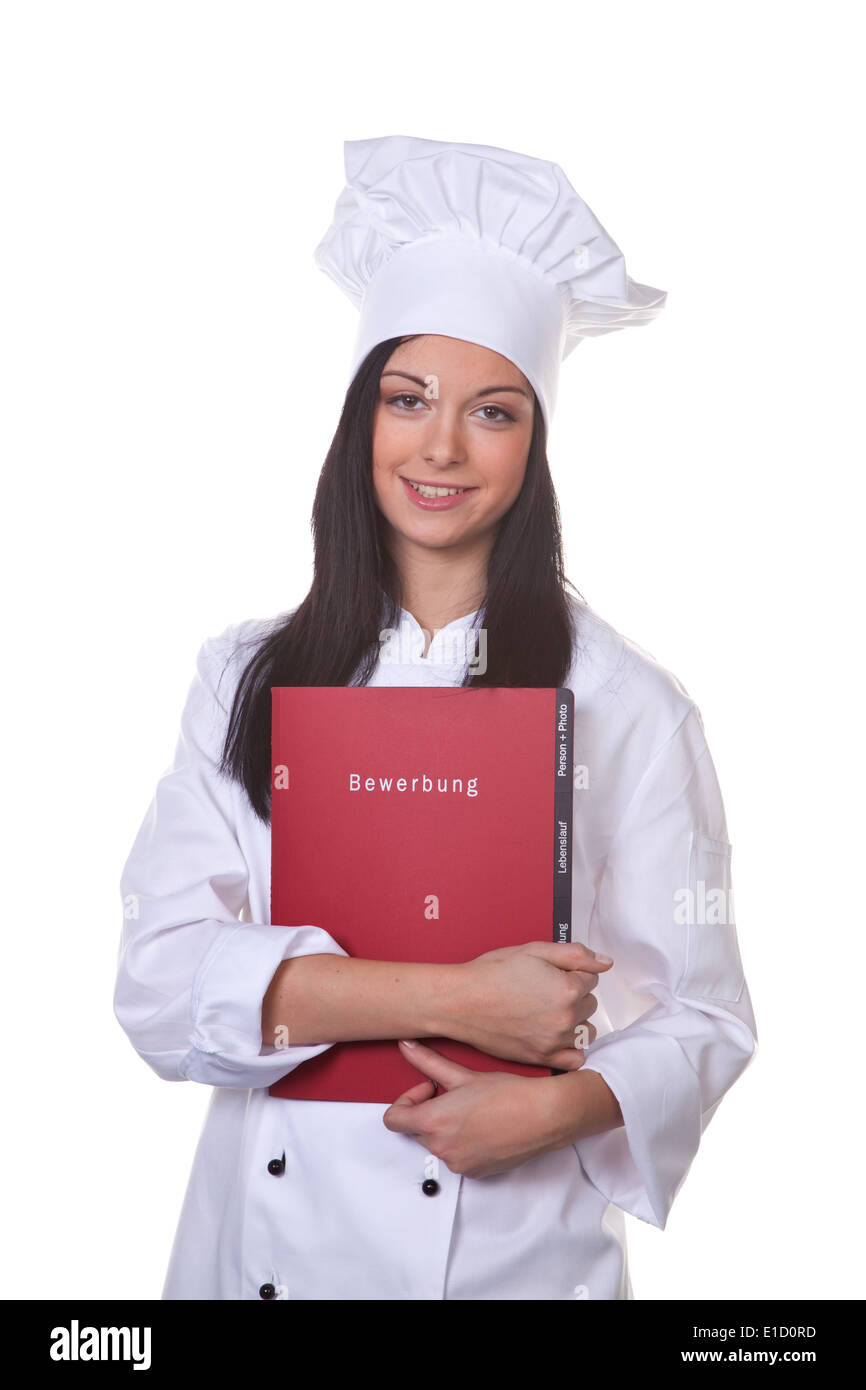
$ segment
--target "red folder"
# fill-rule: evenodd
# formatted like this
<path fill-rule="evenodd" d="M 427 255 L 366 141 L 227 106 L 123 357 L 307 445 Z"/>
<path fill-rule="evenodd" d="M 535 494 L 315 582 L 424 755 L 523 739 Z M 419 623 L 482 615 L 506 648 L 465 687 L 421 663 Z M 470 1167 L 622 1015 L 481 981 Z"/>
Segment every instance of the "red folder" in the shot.
<path fill-rule="evenodd" d="M 399 962 L 465 962 L 491 949 L 543 939 L 571 940 L 573 694 L 568 688 L 357 687 L 272 687 L 271 923 L 289 926 L 311 924 L 325 928 L 350 956 Z M 397 1040 L 339 1042 L 298 1066 L 269 1088 L 270 1095 L 284 1098 L 389 1103 L 425 1077 L 401 1055 Z M 450 1038 L 428 1038 L 423 1041 L 464 1066 L 535 1076 L 551 1076 L 551 1069 L 497 1058 Z"/>

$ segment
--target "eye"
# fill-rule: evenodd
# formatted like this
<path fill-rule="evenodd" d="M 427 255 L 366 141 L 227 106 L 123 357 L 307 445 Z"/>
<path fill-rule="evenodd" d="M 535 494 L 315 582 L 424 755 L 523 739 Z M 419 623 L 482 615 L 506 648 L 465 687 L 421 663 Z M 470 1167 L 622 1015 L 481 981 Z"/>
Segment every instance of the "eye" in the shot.
<path fill-rule="evenodd" d="M 497 412 L 500 418 L 497 419 L 490 415 L 484 417 L 492 423 L 500 423 L 503 419 L 514 423 L 515 417 L 503 408 L 499 406 L 491 404 L 487 404 L 479 408 L 483 411 L 490 411 Z"/>
<path fill-rule="evenodd" d="M 387 404 L 395 406 L 405 413 L 419 413 L 415 408 L 415 404 L 419 403 L 423 406 L 423 399 L 416 393 L 403 392 L 387 399 Z M 494 423 L 515 422 L 515 416 L 500 406 L 492 404 L 488 404 L 478 408 L 483 412 L 494 412 L 483 417 L 489 422 Z M 414 403 L 409 405 L 404 404 L 407 402 Z"/>

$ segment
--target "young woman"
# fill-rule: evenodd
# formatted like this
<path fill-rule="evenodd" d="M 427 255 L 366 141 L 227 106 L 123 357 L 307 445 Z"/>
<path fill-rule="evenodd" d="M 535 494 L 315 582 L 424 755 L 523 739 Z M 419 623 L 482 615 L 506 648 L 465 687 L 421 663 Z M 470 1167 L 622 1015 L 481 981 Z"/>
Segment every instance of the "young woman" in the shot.
<path fill-rule="evenodd" d="M 318 258 L 344 287 L 365 285 L 355 370 L 314 498 L 315 575 L 307 597 L 291 612 L 234 626 L 202 646 L 173 765 L 161 780 L 122 874 L 125 920 L 114 1009 L 137 1051 L 161 1077 L 213 1087 L 164 1288 L 164 1299 L 631 1299 L 622 1211 L 662 1228 L 710 1117 L 753 1054 L 757 1035 L 730 910 L 730 847 L 720 793 L 697 707 L 675 677 L 595 614 L 564 580 L 558 510 L 545 450 L 565 329 L 626 326 L 657 291 L 599 280 L 594 256 L 563 281 L 557 236 L 592 242 L 598 263 L 615 263 L 609 240 L 556 168 L 506 151 L 392 137 L 346 145 L 350 183 Z M 447 965 L 350 958 L 334 934 L 315 924 L 270 923 L 270 688 L 277 685 L 568 685 L 575 695 L 576 760 L 588 774 L 574 792 L 574 933 L 571 944 L 536 940 Z M 387 1105 L 290 1100 L 268 1095 L 269 1085 L 336 1042 L 391 1038 L 418 1070 L 419 1082 Z M 557 1069 L 540 1078 L 460 1067 L 423 1041 L 450 1036 L 497 1056 Z M 486 633 L 486 670 L 475 669 L 450 639 L 477 627 Z M 416 639 L 414 652 L 383 661 L 380 635 L 401 626 Z M 479 220 L 454 232 L 455 207 Z M 534 242 L 517 214 L 533 217 Z M 285 1027 L 292 1046 L 273 1043 Z"/>

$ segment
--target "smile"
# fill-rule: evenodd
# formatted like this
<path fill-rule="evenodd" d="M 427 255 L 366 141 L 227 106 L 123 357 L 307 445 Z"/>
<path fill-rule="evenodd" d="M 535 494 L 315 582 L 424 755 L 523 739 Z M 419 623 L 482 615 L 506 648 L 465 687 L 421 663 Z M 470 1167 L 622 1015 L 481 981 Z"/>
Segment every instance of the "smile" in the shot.
<path fill-rule="evenodd" d="M 415 482 L 409 479 L 404 479 L 409 485 L 423 496 L 428 497 L 439 497 L 455 495 L 468 491 L 475 490 L 472 488 L 465 488 L 449 487 L 429 485 Z"/>
<path fill-rule="evenodd" d="M 453 487 L 441 486 L 415 481 L 399 475 L 404 487 L 404 493 L 414 507 L 428 511 L 440 511 L 449 510 L 460 506 L 466 497 L 478 491 L 478 487 Z"/>

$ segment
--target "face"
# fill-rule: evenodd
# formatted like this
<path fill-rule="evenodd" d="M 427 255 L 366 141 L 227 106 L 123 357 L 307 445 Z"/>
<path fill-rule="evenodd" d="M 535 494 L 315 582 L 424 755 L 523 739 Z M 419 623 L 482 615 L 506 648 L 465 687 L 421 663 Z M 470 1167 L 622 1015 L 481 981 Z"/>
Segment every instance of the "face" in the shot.
<path fill-rule="evenodd" d="M 532 433 L 534 408 L 532 388 L 520 370 L 501 354 L 463 340 L 426 334 L 396 348 L 381 374 L 373 431 L 373 480 L 377 503 L 400 547 L 442 548 L 492 545 L 498 523 L 515 501 L 522 486 Z M 463 489 L 455 495 L 440 495 L 442 489 Z"/>

